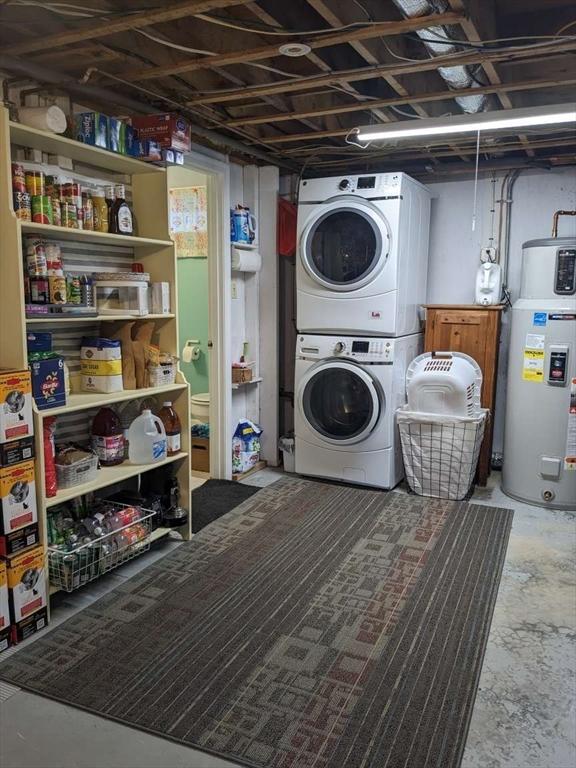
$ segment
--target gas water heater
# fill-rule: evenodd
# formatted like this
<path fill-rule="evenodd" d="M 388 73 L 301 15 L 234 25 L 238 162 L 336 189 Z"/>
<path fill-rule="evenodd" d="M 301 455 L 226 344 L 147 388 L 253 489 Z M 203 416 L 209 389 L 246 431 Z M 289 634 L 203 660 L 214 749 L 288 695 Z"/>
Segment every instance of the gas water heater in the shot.
<path fill-rule="evenodd" d="M 535 240 L 524 243 L 520 296 L 512 308 L 506 409 L 502 489 L 509 496 L 537 505 L 561 509 L 576 509 L 576 238 L 555 238 Z"/>

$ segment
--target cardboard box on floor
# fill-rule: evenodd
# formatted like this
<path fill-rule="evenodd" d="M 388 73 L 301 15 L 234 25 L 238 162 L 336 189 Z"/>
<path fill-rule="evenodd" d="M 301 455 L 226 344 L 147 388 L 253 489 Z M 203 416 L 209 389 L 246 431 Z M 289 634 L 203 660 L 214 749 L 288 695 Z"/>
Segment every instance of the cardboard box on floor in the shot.
<path fill-rule="evenodd" d="M 5 563 L 0 560 L 0 652 L 7 649 L 10 645 L 10 623 L 9 602 L 7 580 L 7 568 Z"/>
<path fill-rule="evenodd" d="M 11 637 L 13 643 L 19 642 L 47 624 L 47 601 L 45 553 L 41 546 L 18 554 L 7 559 L 7 567 L 10 613 L 12 626 Z"/>

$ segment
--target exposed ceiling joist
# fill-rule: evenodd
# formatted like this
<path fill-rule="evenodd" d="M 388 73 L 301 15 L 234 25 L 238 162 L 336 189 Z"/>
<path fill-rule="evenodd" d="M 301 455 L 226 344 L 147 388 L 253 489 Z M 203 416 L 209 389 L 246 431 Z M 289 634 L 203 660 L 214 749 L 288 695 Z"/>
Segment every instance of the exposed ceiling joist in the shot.
<path fill-rule="evenodd" d="M 465 16 L 461 23 L 461 27 L 467 39 L 472 42 L 477 42 L 481 41 L 481 37 L 475 23 L 470 16 Z M 502 81 L 494 65 L 490 62 L 483 62 L 482 67 L 489 82 L 493 85 L 501 85 Z M 506 109 L 514 108 L 508 94 L 504 91 L 498 91 L 497 96 L 502 106 Z M 462 0 L 447 0 L 451 8 L 463 13 L 467 10 Z M 520 139 L 525 148 L 526 153 L 530 156 L 536 156 L 530 147 L 526 135 L 522 134 Z"/>
<path fill-rule="evenodd" d="M 32 40 L 3 47 L 2 53 L 6 55 L 20 55 L 67 45 L 85 40 L 90 40 L 105 37 L 132 29 L 142 28 L 158 24 L 177 20 L 186 17 L 232 6 L 245 4 L 249 0 L 185 0 L 181 2 L 165 3 L 162 8 L 145 10 L 130 14 L 124 14 L 88 24 L 84 23 L 79 27 L 51 35 L 39 36 Z"/>
<path fill-rule="evenodd" d="M 132 80 L 147 80 L 197 71 L 202 69 L 232 65 L 272 58 L 280 55 L 278 50 L 280 42 L 273 44 L 200 58 L 188 58 L 170 65 L 137 69 L 125 73 L 126 78 Z M 366 27 L 308 37 L 304 35 L 299 42 L 304 42 L 313 50 L 348 43 L 352 40 L 368 39 L 384 35 L 398 35 L 428 27 L 432 23 L 457 23 L 462 17 L 458 12 L 445 14 L 394 21 L 379 22 Z"/>
<path fill-rule="evenodd" d="M 370 108 L 409 105 L 413 102 L 418 102 L 422 103 L 449 100 L 457 96 L 464 96 L 469 94 L 469 88 L 424 93 L 377 100 L 362 104 L 353 104 L 327 107 L 323 109 L 287 112 L 279 114 L 239 118 L 226 122 L 232 127 L 239 126 L 265 124 L 272 124 L 284 121 L 319 118 L 325 116 L 366 111 Z M 500 85 L 491 85 L 475 88 L 474 92 L 480 94 L 490 94 L 505 90 L 509 92 L 544 89 L 558 87 L 576 87 L 576 79 L 544 79 L 519 82 L 507 83 Z"/>
<path fill-rule="evenodd" d="M 191 102 L 193 104 L 220 103 L 276 93 L 285 93 L 306 90 L 320 85 L 347 82 L 356 82 L 380 77 L 384 74 L 403 75 L 432 70 L 442 66 L 451 66 L 500 61 L 504 62 L 541 57 L 550 53 L 569 52 L 576 49 L 576 40 L 567 40 L 562 42 L 546 44 L 538 47 L 532 46 L 528 48 L 509 47 L 501 50 L 482 52 L 475 51 L 458 55 L 444 56 L 401 64 L 388 64 L 377 66 L 335 71 L 328 73 L 300 79 L 296 81 L 287 81 L 249 88 L 225 91 L 199 97 Z"/>

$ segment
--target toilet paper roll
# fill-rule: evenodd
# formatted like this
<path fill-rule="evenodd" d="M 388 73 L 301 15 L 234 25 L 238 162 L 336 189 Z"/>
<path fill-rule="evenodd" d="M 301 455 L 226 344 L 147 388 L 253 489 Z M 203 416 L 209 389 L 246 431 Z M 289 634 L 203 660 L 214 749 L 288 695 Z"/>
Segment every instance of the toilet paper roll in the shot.
<path fill-rule="evenodd" d="M 260 271 L 262 263 L 262 257 L 258 251 L 245 249 L 233 248 L 232 251 L 232 270 L 236 271 L 255 272 Z"/>
<path fill-rule="evenodd" d="M 50 132 L 60 134 L 65 132 L 67 125 L 66 116 L 63 110 L 55 104 L 47 107 L 21 107 L 18 111 L 18 116 L 21 123 L 31 127 Z"/>

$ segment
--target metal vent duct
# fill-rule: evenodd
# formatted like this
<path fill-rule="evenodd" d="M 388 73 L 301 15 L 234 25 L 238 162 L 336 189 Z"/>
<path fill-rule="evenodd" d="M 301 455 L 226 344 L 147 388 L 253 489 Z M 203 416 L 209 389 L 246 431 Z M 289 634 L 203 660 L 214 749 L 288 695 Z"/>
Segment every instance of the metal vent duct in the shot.
<path fill-rule="evenodd" d="M 457 51 L 457 46 L 443 43 L 439 39 L 437 43 L 431 41 L 437 36 L 445 38 L 453 37 L 450 27 L 436 25 L 416 32 L 432 56 L 446 55 Z M 437 13 L 442 13 L 450 9 L 446 0 L 393 0 L 394 4 L 409 18 Z M 438 71 L 442 78 L 446 81 L 450 88 L 457 89 L 478 87 L 467 66 L 455 66 L 453 67 L 440 67 Z M 482 94 L 477 95 L 459 96 L 454 98 L 463 111 L 469 113 L 475 113 L 480 111 L 485 107 L 486 97 Z"/>

